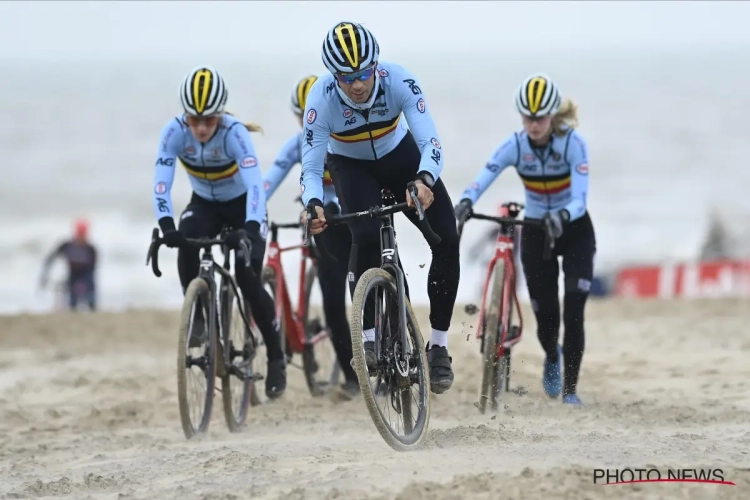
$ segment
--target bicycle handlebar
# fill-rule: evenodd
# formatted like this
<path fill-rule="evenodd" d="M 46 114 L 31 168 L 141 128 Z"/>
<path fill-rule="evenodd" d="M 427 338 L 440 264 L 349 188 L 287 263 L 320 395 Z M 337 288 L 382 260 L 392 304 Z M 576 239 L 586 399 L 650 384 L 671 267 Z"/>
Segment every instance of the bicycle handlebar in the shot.
<path fill-rule="evenodd" d="M 165 240 L 159 236 L 159 228 L 154 228 L 152 232 L 152 238 L 147 254 L 146 265 L 151 264 L 153 274 L 157 277 L 161 277 L 162 274 L 159 268 L 158 261 L 158 254 L 160 246 L 165 244 Z M 194 239 L 186 238 L 184 244 L 179 247 L 208 248 L 215 245 L 225 245 L 225 238 L 204 239 L 206 238 Z M 250 259 L 252 244 L 248 239 L 242 239 L 239 243 L 240 249 L 246 257 L 244 260 L 245 267 L 250 267 Z"/>
<path fill-rule="evenodd" d="M 375 206 L 363 211 L 339 215 L 333 215 L 326 219 L 326 223 L 330 225 L 335 225 L 354 221 L 366 218 L 378 218 L 405 211 L 412 209 L 416 210 L 418 214 L 419 226 L 429 244 L 432 246 L 439 244 L 442 240 L 434 231 L 431 227 L 428 220 L 425 215 L 425 210 L 418 198 L 418 190 L 416 184 L 412 181 L 407 184 L 408 193 L 414 204 L 412 207 L 408 202 L 403 202 L 398 204 L 387 206 Z M 307 219 L 305 227 L 305 244 L 309 244 L 310 233 L 311 229 L 311 222 L 319 217 L 314 206 L 307 206 Z M 325 256 L 335 261 L 337 260 L 327 251 L 324 243 L 316 239 L 316 242 Z"/>
<path fill-rule="evenodd" d="M 465 219 L 461 222 L 460 227 L 462 230 L 464 223 L 471 219 L 483 220 L 495 222 L 504 225 L 524 226 L 524 225 L 544 227 L 545 231 L 545 235 L 543 257 L 544 260 L 550 260 L 552 251 L 555 246 L 555 239 L 550 236 L 551 234 L 548 221 L 532 219 L 518 219 L 511 217 L 493 216 L 477 213 L 471 210 Z M 462 232 L 459 229 L 459 239 Z"/>

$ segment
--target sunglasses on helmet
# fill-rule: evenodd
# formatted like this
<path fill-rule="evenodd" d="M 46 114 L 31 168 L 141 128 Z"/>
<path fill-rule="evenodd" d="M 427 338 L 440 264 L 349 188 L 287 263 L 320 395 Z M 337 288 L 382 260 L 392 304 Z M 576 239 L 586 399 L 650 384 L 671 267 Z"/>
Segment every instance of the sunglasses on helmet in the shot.
<path fill-rule="evenodd" d="M 375 70 L 375 66 L 356 72 L 350 73 L 336 73 L 336 77 L 340 82 L 348 84 L 353 84 L 356 80 L 365 81 L 369 79 L 373 74 Z"/>

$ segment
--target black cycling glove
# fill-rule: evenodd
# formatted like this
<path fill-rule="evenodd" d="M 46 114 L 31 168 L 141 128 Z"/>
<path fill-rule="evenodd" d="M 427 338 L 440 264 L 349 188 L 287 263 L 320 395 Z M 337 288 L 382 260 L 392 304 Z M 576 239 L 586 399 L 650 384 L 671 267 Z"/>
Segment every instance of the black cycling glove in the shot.
<path fill-rule="evenodd" d="M 471 200 L 464 198 L 454 207 L 455 216 L 458 222 L 464 222 L 465 220 L 471 212 L 473 204 Z"/>

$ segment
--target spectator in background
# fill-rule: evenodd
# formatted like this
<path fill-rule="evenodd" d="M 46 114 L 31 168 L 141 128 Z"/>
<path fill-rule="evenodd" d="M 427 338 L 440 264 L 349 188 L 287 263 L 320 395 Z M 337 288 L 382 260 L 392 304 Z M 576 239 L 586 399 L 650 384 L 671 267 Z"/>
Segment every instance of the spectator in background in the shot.
<path fill-rule="evenodd" d="M 62 257 L 68 262 L 68 277 L 65 283 L 68 300 L 68 308 L 74 312 L 81 301 L 86 303 L 91 311 L 96 310 L 95 272 L 97 261 L 97 250 L 88 240 L 89 223 L 84 219 L 77 219 L 75 223 L 75 234 L 73 239 L 63 242 L 52 252 L 46 258 L 44 262 L 40 284 L 42 288 L 46 287 L 48 279 L 49 270 L 56 257 Z"/>
<path fill-rule="evenodd" d="M 718 260 L 731 258 L 731 250 L 732 244 L 730 235 L 718 212 L 714 211 L 710 216 L 709 229 L 700 251 L 700 260 L 705 261 Z"/>

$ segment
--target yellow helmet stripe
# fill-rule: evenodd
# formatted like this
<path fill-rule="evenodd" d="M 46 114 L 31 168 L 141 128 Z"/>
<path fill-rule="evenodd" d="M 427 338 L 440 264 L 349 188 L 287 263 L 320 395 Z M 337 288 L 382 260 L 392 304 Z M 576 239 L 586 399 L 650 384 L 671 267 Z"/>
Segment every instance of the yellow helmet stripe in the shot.
<path fill-rule="evenodd" d="M 300 108 L 304 109 L 306 104 L 306 98 L 309 91 L 312 86 L 317 79 L 315 76 L 311 76 L 302 80 L 297 87 L 297 101 L 299 104 Z"/>
<path fill-rule="evenodd" d="M 197 71 L 193 80 L 193 97 L 195 108 L 198 113 L 202 113 L 206 106 L 208 99 L 209 91 L 212 84 L 211 79 L 211 71 L 204 69 Z M 203 80 L 203 85 L 202 90 L 200 85 Z"/>
<path fill-rule="evenodd" d="M 539 77 L 535 77 L 527 84 L 527 95 L 529 106 L 529 111 L 532 113 L 536 113 L 539 109 L 541 105 L 543 96 L 544 96 L 547 84 L 546 79 Z"/>
<path fill-rule="evenodd" d="M 359 53 L 354 28 L 349 22 L 336 27 L 335 32 L 347 59 L 353 68 L 357 69 L 359 65 Z M 344 30 L 346 30 L 349 35 L 354 53 L 351 54 L 344 38 Z"/>

